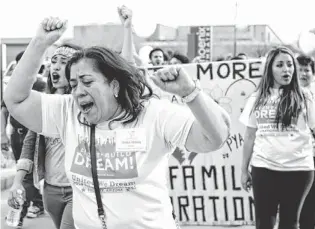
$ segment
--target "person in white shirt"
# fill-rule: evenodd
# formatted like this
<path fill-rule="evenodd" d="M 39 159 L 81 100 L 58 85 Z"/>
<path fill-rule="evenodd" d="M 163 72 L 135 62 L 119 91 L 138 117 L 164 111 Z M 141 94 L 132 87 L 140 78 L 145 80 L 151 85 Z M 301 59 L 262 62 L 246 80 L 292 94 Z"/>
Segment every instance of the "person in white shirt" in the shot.
<path fill-rule="evenodd" d="M 266 59 L 263 75 L 257 90 L 249 97 L 244 110 L 239 120 L 246 126 L 244 138 L 243 156 L 241 178 L 242 187 L 248 191 L 252 186 L 255 203 L 256 229 L 273 229 L 276 221 L 277 213 L 279 206 L 279 229 L 298 228 L 300 212 L 305 198 L 311 187 L 314 177 L 314 167 L 311 129 L 315 129 L 315 107 L 314 96 L 301 88 L 299 84 L 298 72 L 293 53 L 288 48 L 278 47 L 270 51 Z M 251 163 L 251 172 L 248 170 Z"/>
<path fill-rule="evenodd" d="M 297 61 L 299 65 L 299 77 L 301 85 L 305 88 L 310 90 L 313 95 L 315 95 L 315 86 L 314 82 L 315 70 L 315 63 L 314 58 L 306 55 L 300 55 L 297 57 Z M 300 219 L 300 229 L 314 229 L 315 227 L 315 178 L 314 180 L 311 189 L 308 194 L 306 198 L 301 212 Z M 314 164 L 315 162 L 315 148 L 313 148 L 313 154 Z M 313 146 L 315 146 L 315 140 L 313 137 Z M 313 135 L 314 137 L 314 132 Z"/>
<path fill-rule="evenodd" d="M 137 68 L 113 51 L 100 47 L 91 47 L 78 52 L 70 59 L 66 67 L 66 75 L 70 80 L 73 95 L 56 95 L 40 94 L 32 91 L 31 86 L 41 59 L 47 48 L 60 38 L 66 28 L 66 22 L 56 18 L 47 18 L 40 25 L 36 35 L 30 43 L 21 61 L 14 72 L 4 95 L 4 99 L 11 114 L 31 130 L 52 137 L 61 137 L 65 147 L 65 169 L 73 190 L 73 217 L 76 228 L 105 229 L 157 229 L 161 228 L 176 229 L 176 224 L 172 214 L 172 207 L 167 186 L 166 171 L 170 155 L 177 146 L 185 147 L 188 151 L 205 153 L 217 150 L 223 145 L 229 135 L 230 119 L 227 113 L 211 98 L 201 90 L 199 83 L 195 81 L 180 67 L 165 68 L 156 72 L 151 78 L 161 89 L 181 97 L 187 106 L 179 106 L 164 100 L 155 99 L 152 95 L 152 91 Z"/>

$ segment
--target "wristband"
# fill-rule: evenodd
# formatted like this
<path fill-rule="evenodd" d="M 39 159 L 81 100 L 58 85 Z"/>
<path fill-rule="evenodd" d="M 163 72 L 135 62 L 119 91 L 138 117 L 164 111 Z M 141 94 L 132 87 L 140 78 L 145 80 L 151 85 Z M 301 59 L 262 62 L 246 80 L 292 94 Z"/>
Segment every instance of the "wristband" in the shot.
<path fill-rule="evenodd" d="M 195 88 L 189 95 L 182 97 L 182 102 L 184 103 L 188 103 L 194 100 L 200 92 L 201 90 L 201 88 L 199 80 L 194 80 L 195 84 Z"/>

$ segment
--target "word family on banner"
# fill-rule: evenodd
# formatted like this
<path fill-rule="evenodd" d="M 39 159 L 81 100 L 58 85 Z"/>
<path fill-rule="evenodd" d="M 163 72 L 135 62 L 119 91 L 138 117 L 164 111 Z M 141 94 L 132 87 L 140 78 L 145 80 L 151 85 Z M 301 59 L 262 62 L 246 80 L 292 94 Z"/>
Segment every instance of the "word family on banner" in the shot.
<path fill-rule="evenodd" d="M 261 60 L 236 60 L 238 61 L 218 62 L 213 62 L 207 63 L 182 65 L 192 78 L 199 79 L 203 90 L 228 112 L 231 118 L 231 133 L 224 146 L 217 151 L 204 154 L 199 154 L 192 152 L 188 152 L 184 149 L 176 148 L 171 157 L 169 163 L 169 187 L 171 200 L 178 219 L 183 225 L 237 225 L 254 224 L 255 218 L 255 213 L 253 197 L 251 192 L 248 193 L 241 188 L 240 177 L 241 179 L 241 170 L 242 150 L 244 143 L 244 134 L 245 128 L 238 120 L 248 97 L 253 93 L 261 78 L 263 63 Z M 181 104 L 181 99 L 174 95 L 162 92 L 157 94 L 163 99 L 167 99 L 175 103 Z M 151 68 L 149 74 L 157 69 Z"/>

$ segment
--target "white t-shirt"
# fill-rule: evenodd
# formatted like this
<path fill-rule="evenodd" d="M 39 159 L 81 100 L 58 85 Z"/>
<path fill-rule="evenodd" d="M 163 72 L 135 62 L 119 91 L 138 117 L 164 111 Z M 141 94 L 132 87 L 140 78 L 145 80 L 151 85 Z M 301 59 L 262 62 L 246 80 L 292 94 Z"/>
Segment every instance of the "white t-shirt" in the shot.
<path fill-rule="evenodd" d="M 45 137 L 45 144 L 46 148 L 45 159 L 45 172 L 44 174 L 45 178 L 44 178 L 46 183 L 56 186 L 61 187 L 66 187 L 70 185 L 67 176 L 66 176 L 64 163 L 65 159 L 65 151 L 64 146 L 61 139 L 59 138 L 55 138 Z"/>
<path fill-rule="evenodd" d="M 166 173 L 170 154 L 174 151 L 176 146 L 184 146 L 190 129 L 195 118 L 187 107 L 176 105 L 169 102 L 156 99 L 152 99 L 145 103 L 145 109 L 140 115 L 138 121 L 124 127 L 119 124 L 114 130 L 108 130 L 108 122 L 96 125 L 96 143 L 98 174 L 103 205 L 107 216 L 107 226 L 111 229 L 175 229 L 176 225 L 172 215 L 172 208 L 167 185 Z M 54 137 L 60 136 L 65 146 L 66 155 L 65 160 L 65 169 L 73 190 L 73 215 L 76 229 L 100 229 L 101 225 L 98 217 L 96 201 L 91 173 L 89 150 L 90 128 L 79 123 L 77 119 L 78 110 L 71 95 L 52 95 L 42 94 L 42 134 Z M 125 145 L 116 143 L 120 143 L 129 138 L 133 139 L 139 148 L 138 150 L 124 150 Z M 122 129 L 129 130 L 127 136 Z M 141 146 L 145 145 L 145 150 L 141 150 Z"/>
<path fill-rule="evenodd" d="M 252 112 L 252 109 L 256 100 L 257 93 L 255 93 L 249 97 L 243 112 L 239 120 L 246 126 L 257 129 L 252 158 L 251 161 L 251 165 L 257 167 L 264 167 L 272 170 L 287 171 L 306 171 L 314 169 L 313 155 L 312 138 L 310 131 L 310 128 L 315 128 L 315 104 L 314 99 L 308 92 L 306 101 L 308 109 L 304 108 L 297 120 L 292 120 L 291 127 L 286 130 L 283 130 L 276 128 L 275 117 L 276 119 L 276 111 L 279 101 L 279 90 L 271 89 L 271 95 L 265 106 Z"/>

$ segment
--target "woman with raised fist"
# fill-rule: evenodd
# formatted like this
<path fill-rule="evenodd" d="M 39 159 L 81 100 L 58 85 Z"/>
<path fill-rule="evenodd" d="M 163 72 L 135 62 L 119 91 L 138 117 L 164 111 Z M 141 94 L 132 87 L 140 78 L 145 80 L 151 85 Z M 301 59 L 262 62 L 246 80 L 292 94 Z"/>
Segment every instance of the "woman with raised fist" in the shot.
<path fill-rule="evenodd" d="M 47 136 L 60 137 L 65 146 L 65 170 L 73 189 L 73 215 L 75 226 L 79 229 L 89 228 L 130 229 L 137 228 L 156 229 L 161 228 L 176 229 L 176 224 L 172 214 L 172 207 L 167 186 L 166 174 L 169 156 L 178 145 L 184 147 L 189 151 L 205 153 L 217 150 L 223 145 L 229 134 L 230 120 L 226 112 L 212 99 L 203 92 L 198 82 L 193 80 L 181 67 L 172 67 L 159 70 L 152 77 L 153 82 L 163 90 L 181 97 L 186 106 L 180 106 L 153 97 L 151 88 L 144 80 L 140 71 L 115 52 L 101 47 L 91 47 L 75 53 L 66 65 L 66 75 L 70 81 L 72 95 L 54 95 L 40 94 L 31 90 L 31 85 L 40 65 L 40 61 L 46 49 L 60 38 L 66 27 L 66 22 L 56 18 L 48 18 L 43 21 L 12 76 L 4 95 L 4 99 L 11 114 L 29 129 Z"/>
<path fill-rule="evenodd" d="M 72 189 L 69 181 L 66 175 L 64 166 L 65 160 L 65 149 L 61 139 L 59 137 L 55 138 L 48 137 L 41 135 L 29 130 L 25 137 L 22 149 L 22 153 L 17 165 L 17 172 L 15 176 L 13 184 L 11 188 L 8 203 L 14 206 L 17 190 L 23 189 L 22 182 L 25 176 L 29 174 L 34 174 L 34 183 L 37 188 L 42 189 L 43 199 L 45 209 L 51 217 L 57 229 L 75 229 L 72 214 Z M 47 93 L 63 95 L 71 92 L 69 81 L 66 77 L 65 71 L 66 65 L 68 61 L 76 51 L 82 48 L 70 43 L 64 43 L 58 47 L 52 55 L 49 69 L 47 75 Z M 20 224 L 23 224 L 23 219 L 21 216 Z"/>

